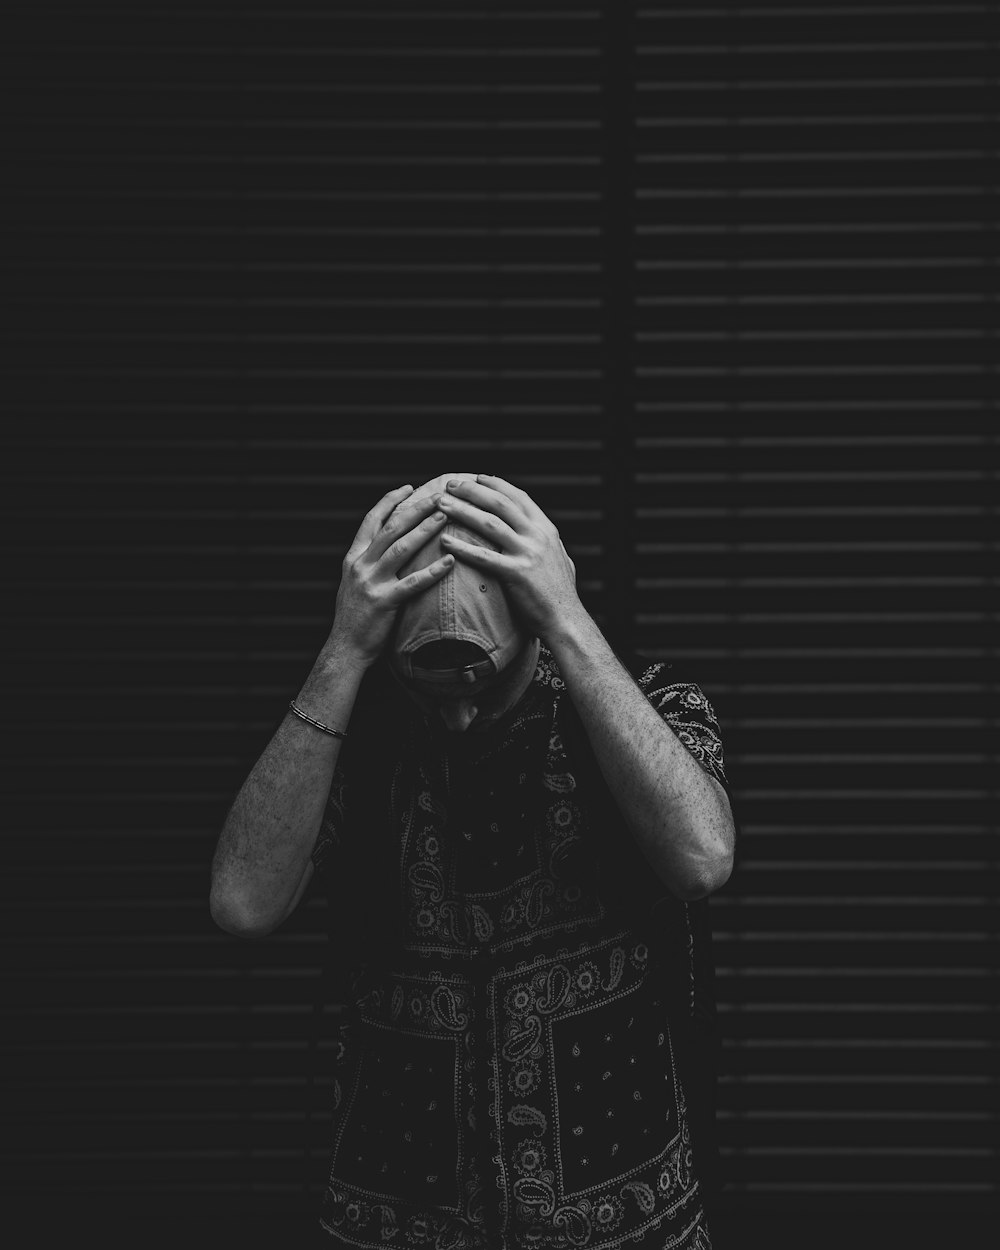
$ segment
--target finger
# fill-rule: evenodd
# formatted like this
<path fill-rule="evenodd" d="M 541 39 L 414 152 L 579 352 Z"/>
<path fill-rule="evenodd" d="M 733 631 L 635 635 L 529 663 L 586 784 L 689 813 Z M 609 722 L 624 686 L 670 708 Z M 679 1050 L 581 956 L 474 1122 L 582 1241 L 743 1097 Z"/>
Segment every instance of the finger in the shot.
<path fill-rule="evenodd" d="M 441 536 L 441 544 L 463 561 L 488 571 L 499 577 L 507 573 L 510 567 L 509 558 L 498 552 L 461 539 L 445 531 Z"/>
<path fill-rule="evenodd" d="M 443 577 L 454 564 L 454 555 L 448 554 L 426 567 L 397 580 L 396 584 L 387 595 L 389 606 L 396 606 L 428 589 Z"/>
<path fill-rule="evenodd" d="M 528 493 L 502 478 L 487 474 L 477 474 L 477 481 L 520 504 L 526 514 L 536 520 L 540 518 L 549 519 L 542 509 L 537 505 Z"/>
<path fill-rule="evenodd" d="M 398 504 L 414 490 L 413 485 L 407 484 L 389 491 L 365 516 L 347 553 L 348 558 L 354 556 L 366 550 L 372 539 Z"/>
<path fill-rule="evenodd" d="M 480 535 L 487 541 L 508 551 L 517 550 L 522 546 L 520 536 L 505 520 L 493 513 L 484 510 L 468 502 L 447 494 L 440 498 L 440 508 L 448 517 Z"/>
<path fill-rule="evenodd" d="M 393 574 L 429 541 L 433 537 L 441 531 L 446 519 L 444 512 L 435 511 L 418 525 L 404 533 L 389 545 L 378 560 L 378 569 L 381 576 Z"/>
<path fill-rule="evenodd" d="M 498 491 L 481 484 L 464 480 L 459 480 L 449 484 L 444 499 L 457 498 L 473 504 L 480 508 L 501 518 L 510 528 L 519 533 L 526 532 L 532 523 L 519 503 Z"/>
<path fill-rule="evenodd" d="M 418 500 L 399 506 L 392 511 L 372 539 L 365 553 L 366 561 L 378 561 L 390 546 L 437 510 L 433 496 L 426 496 Z"/>

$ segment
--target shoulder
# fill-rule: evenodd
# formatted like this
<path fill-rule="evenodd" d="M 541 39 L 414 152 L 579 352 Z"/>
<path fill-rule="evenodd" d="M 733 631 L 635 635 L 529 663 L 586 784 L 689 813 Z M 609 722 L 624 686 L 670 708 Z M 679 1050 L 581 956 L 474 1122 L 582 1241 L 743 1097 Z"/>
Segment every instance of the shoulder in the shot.
<path fill-rule="evenodd" d="M 631 674 L 650 702 L 663 713 L 684 713 L 711 722 L 717 722 L 714 710 L 697 679 L 684 665 L 671 660 L 651 658 L 632 651 L 615 651 L 621 661 Z"/>
<path fill-rule="evenodd" d="M 729 784 L 725 767 L 721 728 L 715 709 L 699 683 L 684 666 L 669 660 L 644 656 L 633 650 L 609 643 L 622 665 L 630 674 L 647 701 L 709 774 L 728 794 Z M 555 688 L 564 688 L 556 662 L 543 645 L 540 656 L 546 666 L 541 678 Z"/>
<path fill-rule="evenodd" d="M 636 679 L 648 702 L 671 729 L 709 775 L 728 795 L 730 791 L 722 738 L 722 731 L 716 711 L 701 685 L 688 674 L 669 662 L 646 660 Z"/>
<path fill-rule="evenodd" d="M 538 688 L 559 691 L 565 690 L 565 684 L 553 655 L 544 642 L 540 642 L 538 658 L 535 671 L 532 680 L 532 685 Z"/>
<path fill-rule="evenodd" d="M 656 683 L 668 684 L 683 681 L 676 673 L 673 663 L 669 661 L 651 659 L 629 649 L 610 644 L 618 659 L 640 686 L 645 689 Z M 539 650 L 539 656 L 533 681 L 537 685 L 557 690 L 565 690 L 565 684 L 553 654 L 542 641 Z"/>

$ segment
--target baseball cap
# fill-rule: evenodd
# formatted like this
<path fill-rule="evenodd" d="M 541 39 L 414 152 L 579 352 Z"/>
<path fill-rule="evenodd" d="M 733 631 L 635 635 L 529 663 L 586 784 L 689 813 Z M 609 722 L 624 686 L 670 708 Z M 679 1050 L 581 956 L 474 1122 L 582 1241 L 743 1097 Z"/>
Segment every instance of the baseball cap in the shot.
<path fill-rule="evenodd" d="M 523 648 L 531 636 L 518 621 L 504 588 L 496 577 L 457 558 L 453 566 L 434 585 L 402 604 L 387 651 L 390 663 L 403 677 L 430 682 L 476 682 L 501 671 Z M 443 641 L 461 641 L 475 644 L 484 654 L 485 659 L 450 670 L 421 666 L 418 651 L 427 644 Z M 469 543 L 500 550 L 477 533 L 451 520 L 397 571 L 400 579 L 435 562 L 446 553 L 440 542 L 440 532 L 448 532 Z M 400 506 L 444 491 L 448 480 L 476 481 L 476 473 L 447 473 L 436 476 L 413 491 Z"/>

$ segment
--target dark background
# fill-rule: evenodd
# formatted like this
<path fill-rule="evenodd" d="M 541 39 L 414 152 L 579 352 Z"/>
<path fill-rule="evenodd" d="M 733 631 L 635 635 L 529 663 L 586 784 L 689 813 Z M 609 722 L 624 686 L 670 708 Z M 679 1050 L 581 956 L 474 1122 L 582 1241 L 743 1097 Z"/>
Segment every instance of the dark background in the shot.
<path fill-rule="evenodd" d="M 147 1246 L 159 1229 L 190 1245 L 306 1244 L 328 1161 L 332 1007 L 322 1006 L 323 900 L 314 898 L 266 943 L 242 942 L 216 931 L 208 915 L 208 866 L 229 802 L 302 683 L 329 629 L 341 558 L 364 513 L 388 488 L 451 470 L 496 472 L 522 485 L 561 527 L 590 610 L 621 641 L 693 674 L 717 709 L 742 819 L 741 865 L 713 902 L 723 1047 L 719 1124 L 728 1177 L 717 1246 L 986 1245 L 997 1222 L 997 41 L 993 4 L 455 3 L 211 3 L 203 5 L 32 5 L 7 25 L 10 206 L 6 284 L 9 767 L 6 896 L 4 1209 L 33 1221 L 24 1246 L 95 1231 Z"/>

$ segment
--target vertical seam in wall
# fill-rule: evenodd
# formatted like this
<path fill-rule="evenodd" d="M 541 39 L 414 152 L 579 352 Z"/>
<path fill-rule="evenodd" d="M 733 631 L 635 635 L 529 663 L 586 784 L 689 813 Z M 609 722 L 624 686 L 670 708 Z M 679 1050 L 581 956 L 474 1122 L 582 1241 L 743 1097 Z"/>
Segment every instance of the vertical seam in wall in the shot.
<path fill-rule="evenodd" d="M 603 81 L 602 136 L 603 140 L 602 301 L 601 319 L 603 352 L 601 419 L 603 454 L 603 605 L 605 618 L 616 644 L 630 648 L 634 646 L 635 546 L 633 449 L 635 432 L 634 311 L 635 205 L 634 114 L 635 21 L 633 5 L 607 0 L 602 7 Z"/>
<path fill-rule="evenodd" d="M 991 156 L 985 178 L 986 206 L 984 263 L 987 295 L 987 330 L 984 343 L 986 369 L 986 407 L 989 425 L 987 459 L 989 467 L 987 489 L 984 542 L 986 611 L 986 705 L 988 732 L 993 748 L 988 752 L 987 803 L 987 831 L 992 852 L 990 870 L 992 886 L 987 903 L 986 927 L 990 948 L 993 952 L 990 1001 L 993 1023 L 990 1033 L 994 1052 L 993 1087 L 994 1130 L 991 1136 L 996 1190 L 1000 1190 L 1000 1149 L 996 1123 L 1000 1082 L 1000 1030 L 996 1027 L 1000 1016 L 1000 971 L 995 957 L 1000 944 L 998 880 L 1000 867 L 997 844 L 998 773 L 1000 769 L 1000 717 L 997 710 L 1000 699 L 1000 667 L 997 642 L 1000 620 L 997 604 L 998 511 L 997 498 L 1000 491 L 1000 437 L 996 432 L 1000 397 L 1000 332 L 998 328 L 997 193 L 997 168 L 1000 157 L 1000 77 L 997 71 L 997 59 L 1000 55 L 1000 40 L 991 40 L 993 70 L 987 86 L 986 112 L 992 137 L 988 145 Z"/>
<path fill-rule="evenodd" d="M 739 287 L 741 272 L 738 251 L 740 231 L 738 98 L 737 94 L 739 33 L 738 12 L 728 5 L 725 11 L 727 126 L 727 240 L 728 244 L 726 325 L 728 354 L 725 405 L 728 426 L 727 449 L 728 462 L 726 515 L 728 519 L 727 570 L 730 642 L 728 657 L 731 667 L 729 688 L 733 693 L 733 715 L 739 724 L 742 683 L 739 667 L 741 643 L 739 635 L 741 569 L 740 564 L 741 469 L 740 322 L 742 306 Z M 730 1044 L 733 1106 L 731 1112 L 737 1142 L 745 1139 L 742 1124 L 745 1105 L 744 1081 L 746 1058 L 743 1044 L 744 1028 L 740 1023 Z M 742 986 L 734 983 L 742 972 L 742 961 L 733 961 L 733 990 L 726 1019 L 732 1022 L 741 1016 L 746 996 Z M 734 764 L 742 749 L 738 733 L 723 735 L 728 747 L 730 784 L 735 787 Z M 738 879 L 735 884 L 730 932 L 740 934 L 743 920 Z"/>

